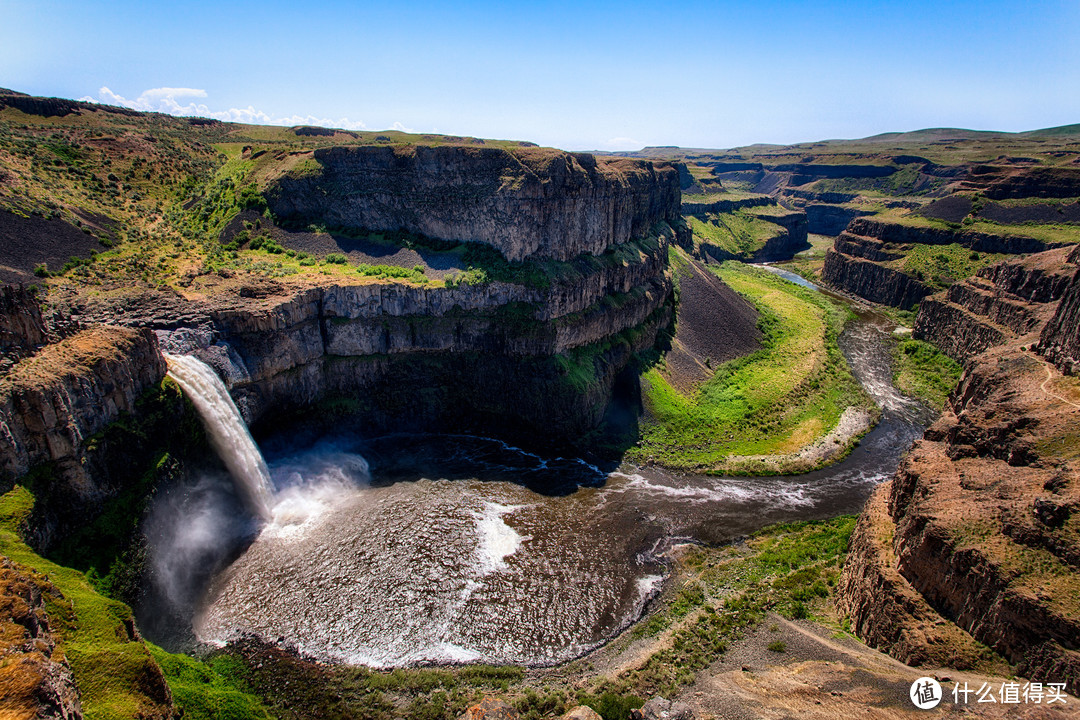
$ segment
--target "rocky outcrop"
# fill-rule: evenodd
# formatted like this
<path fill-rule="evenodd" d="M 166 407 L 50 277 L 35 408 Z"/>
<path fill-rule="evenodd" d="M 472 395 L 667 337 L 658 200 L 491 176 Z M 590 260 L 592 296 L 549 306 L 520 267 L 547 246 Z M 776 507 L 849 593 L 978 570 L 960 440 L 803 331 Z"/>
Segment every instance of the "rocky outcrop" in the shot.
<path fill-rule="evenodd" d="M 808 228 L 807 216 L 805 212 L 796 209 L 783 212 L 772 210 L 765 212 L 761 211 L 755 212 L 751 209 L 750 214 L 760 219 L 778 225 L 786 230 L 789 238 L 787 245 L 792 248 L 802 248 L 807 246 Z"/>
<path fill-rule="evenodd" d="M 1006 261 L 980 269 L 977 276 L 952 285 L 946 292 L 926 298 L 922 303 L 915 323 L 914 337 L 932 342 L 952 358 L 962 361 L 994 346 L 1017 339 L 1033 343 L 1034 336 L 1053 315 L 1057 302 L 1065 291 L 1066 283 L 1076 272 L 1076 265 L 1068 260 L 1069 247 L 1039 253 L 1022 259 Z"/>
<path fill-rule="evenodd" d="M 720 199 L 707 202 L 682 202 L 681 211 L 683 215 L 703 216 L 709 213 L 726 213 L 741 209 L 772 206 L 776 204 L 774 199 L 764 195 L 737 199 Z"/>
<path fill-rule="evenodd" d="M 165 364 L 158 350 L 156 339 L 151 331 L 101 327 L 85 330 L 56 344 L 47 346 L 33 356 L 15 365 L 0 381 L 0 481 L 9 487 L 13 479 L 26 473 L 37 464 L 52 463 L 78 478 L 84 475 L 82 448 L 85 441 L 125 413 L 134 411 L 137 399 L 143 391 L 158 384 L 165 374 Z"/>
<path fill-rule="evenodd" d="M 7 360 L 14 360 L 31 354 L 47 341 L 48 330 L 39 305 L 33 293 L 20 286 L 0 286 L 0 354 Z"/>
<path fill-rule="evenodd" d="M 840 204 L 849 203 L 855 200 L 859 195 L 855 193 L 847 193 L 841 192 L 808 190 L 800 188 L 785 188 L 782 192 L 782 197 L 796 203 L 801 201 L 822 204 Z"/>
<path fill-rule="evenodd" d="M 109 321 L 158 330 L 167 351 L 196 354 L 217 369 L 229 385 L 246 419 L 256 424 L 334 397 L 369 398 L 356 417 L 364 416 L 370 428 L 459 429 L 469 426 L 489 432 L 516 423 L 533 437 L 561 442 L 597 425 L 610 398 L 615 380 L 635 351 L 647 348 L 670 318 L 672 286 L 667 267 L 668 250 L 677 233 L 664 224 L 659 234 L 557 266 L 545 286 L 495 282 L 447 287 L 369 279 L 351 284 L 329 283 L 315 286 L 254 279 L 194 302 L 160 290 L 125 299 L 122 305 L 110 300 L 80 300 L 70 310 L 85 322 Z"/>
<path fill-rule="evenodd" d="M 885 177 L 896 172 L 898 168 L 888 165 L 848 164 L 800 163 L 777 164 L 770 169 L 776 172 L 789 172 L 806 179 L 802 182 L 793 182 L 794 185 L 802 185 L 816 179 L 829 178 L 876 178 Z"/>
<path fill-rule="evenodd" d="M 555 308 L 576 308 L 574 298 L 554 290 L 551 304 L 535 302 L 534 291 L 515 286 L 490 285 L 449 290 L 386 284 L 310 288 L 285 299 L 274 298 L 239 309 L 210 312 L 200 331 L 163 331 L 164 346 L 174 352 L 195 352 L 220 370 L 246 418 L 252 423 L 335 396 L 372 398 L 372 405 L 365 411 L 374 427 L 392 427 L 401 422 L 414 429 L 449 429 L 456 413 L 460 428 L 481 415 L 527 426 L 556 442 L 593 427 L 601 418 L 616 376 L 634 353 L 652 344 L 659 329 L 669 321 L 671 282 L 664 274 L 622 293 L 606 293 L 600 302 L 542 321 Z M 590 381 L 582 388 L 567 383 L 554 358 L 579 356 Z M 505 389 L 516 389 L 512 398 Z"/>
<path fill-rule="evenodd" d="M 888 513 L 888 500 L 891 482 L 886 482 L 877 488 L 862 511 L 850 542 L 850 551 L 837 587 L 837 608 L 851 620 L 853 632 L 866 643 L 891 655 L 905 664 L 917 667 L 926 665 L 968 669 L 978 667 L 991 658 L 967 632 L 948 622 L 914 589 L 897 568 L 898 562 L 893 546 L 894 524 Z"/>
<path fill-rule="evenodd" d="M 1076 464 L 1077 423 L 1080 418 L 1080 383 L 1057 373 L 1029 348 L 1055 304 L 1023 301 L 1009 290 L 1028 291 L 1035 297 L 1052 297 L 1058 284 L 1052 276 L 1073 271 L 1061 249 L 1012 262 L 1022 267 L 991 268 L 948 295 L 923 304 L 918 325 L 925 332 L 936 323 L 935 340 L 971 333 L 972 318 L 999 329 L 1003 338 L 979 354 L 968 354 L 965 371 L 942 416 L 916 444 L 891 481 L 877 490 L 861 517 L 839 585 L 840 602 L 861 637 L 905 661 L 966 667 L 986 660 L 968 640 L 968 635 L 994 650 L 1035 682 L 1065 682 L 1074 694 L 1080 687 L 1080 469 Z M 1073 318 L 1066 332 L 1078 332 Z"/>
<path fill-rule="evenodd" d="M 950 302 L 946 297 L 929 297 L 920 304 L 913 335 L 917 339 L 929 341 L 950 357 L 959 361 L 1004 342 L 1011 337 L 1008 329 L 994 323 L 987 318 L 979 315 L 960 305 Z"/>
<path fill-rule="evenodd" d="M 809 233 L 833 236 L 840 235 L 853 219 L 866 215 L 873 214 L 869 211 L 838 205 L 833 205 L 812 203 L 805 206 Z"/>
<path fill-rule="evenodd" d="M 878 239 L 863 237 L 846 232 L 842 232 L 834 242 L 833 248 L 837 253 L 879 262 L 886 262 L 902 258 L 903 254 L 887 246 Z"/>
<path fill-rule="evenodd" d="M 851 256 L 830 248 L 826 255 L 822 272 L 822 280 L 827 284 L 871 301 L 905 309 L 910 309 L 933 291 L 929 286 L 899 271 L 862 258 Z"/>
<path fill-rule="evenodd" d="M 1062 371 L 1074 375 L 1080 368 L 1080 270 L 1072 278 L 1068 287 L 1065 291 L 1055 314 L 1046 325 L 1039 341 L 1039 351 Z"/>
<path fill-rule="evenodd" d="M 968 180 L 967 186 L 982 191 L 986 197 L 993 199 L 1022 198 L 1074 198 L 1080 196 L 1080 168 L 1062 167 L 1040 167 L 1026 168 L 1019 171 L 1011 166 L 1002 168 L 993 168 L 988 172 L 977 173 L 973 171 Z"/>
<path fill-rule="evenodd" d="M 361 146 L 318 149 L 294 163 L 295 169 L 270 182 L 265 191 L 271 209 L 280 220 L 379 231 L 405 230 L 446 240 L 482 242 L 497 248 L 507 259 L 546 258 L 568 261 L 584 253 L 598 255 L 611 246 L 650 234 L 658 222 L 678 223 L 681 186 L 677 169 L 670 164 L 626 159 L 597 160 L 594 156 L 534 148 L 505 149 L 444 146 Z"/>
<path fill-rule="evenodd" d="M 48 117 L 63 117 L 73 113 L 78 114 L 84 105 L 76 101 L 60 98 L 51 98 L 31 96 L 19 93 L 0 93 L 0 109 L 11 107 L 27 114 Z"/>
<path fill-rule="evenodd" d="M 1080 546 L 1077 541 L 1080 477 L 1067 449 L 1074 446 L 1077 408 L 1058 398 L 1080 397 L 1076 384 L 1057 384 L 1047 391 L 1045 364 L 1012 344 L 987 351 L 967 370 L 942 417 L 916 445 L 886 490 L 888 520 L 878 518 L 880 536 L 887 537 L 896 561 L 873 549 L 865 536 L 856 536 L 840 588 L 848 610 L 858 622 L 859 635 L 899 656 L 921 653 L 937 662 L 954 648 L 921 639 L 919 627 L 944 625 L 924 612 L 929 607 L 1018 666 L 1021 673 L 1041 682 L 1067 682 L 1074 693 L 1080 686 L 1080 619 L 1076 605 L 1080 576 Z M 871 580 L 892 577 L 892 588 Z M 896 639 L 907 633 L 910 641 L 906 647 Z M 861 522 L 874 523 L 871 508 Z"/>
<path fill-rule="evenodd" d="M 982 232 L 910 225 L 862 217 L 853 219 L 846 230 L 851 234 L 875 238 L 887 243 L 900 244 L 912 243 L 936 245 L 957 243 L 978 252 L 1015 254 L 1040 252 L 1047 249 L 1064 245 L 1065 243 L 1048 244 L 1033 238 L 1017 235 L 995 235 Z"/>
<path fill-rule="evenodd" d="M 48 607 L 72 612 L 71 605 L 48 579 L 4 557 L 0 557 L 0 716 L 7 718 L 54 718 L 58 720 L 80 720 L 83 716 L 79 695 L 71 668 L 65 657 L 56 625 L 63 625 L 63 619 L 50 617 Z"/>
<path fill-rule="evenodd" d="M 932 286 L 923 282 L 921 271 L 909 276 L 898 264 L 914 244 L 959 244 L 978 252 L 1018 254 L 1043 253 L 1049 248 L 1069 248 L 1065 243 L 1047 243 L 1027 237 L 1010 236 L 909 225 L 863 217 L 851 221 L 847 229 L 839 235 L 826 256 L 822 276 L 823 280 L 837 288 L 872 301 L 909 309 L 933 291 Z M 1046 272 L 1037 267 L 1020 264 L 1006 264 L 980 274 L 988 287 L 1011 288 L 1003 291 L 1021 301 L 1050 297 L 1060 293 L 1065 279 L 1056 269 Z M 985 292 L 969 283 L 947 299 L 958 307 L 1024 332 L 1020 326 L 1034 322 L 1020 318 L 1025 312 L 1006 299 L 984 300 Z M 927 324 L 925 330 L 929 334 L 965 317 L 965 313 L 942 307 L 940 297 L 932 312 L 933 325 Z M 1006 338 L 991 327 L 979 332 L 984 337 L 964 354 L 974 354 Z M 1053 268 L 1060 267 L 1060 258 L 1054 257 Z M 935 278 L 934 283 L 945 284 L 947 279 Z M 961 348 L 955 337 L 948 342 Z"/>

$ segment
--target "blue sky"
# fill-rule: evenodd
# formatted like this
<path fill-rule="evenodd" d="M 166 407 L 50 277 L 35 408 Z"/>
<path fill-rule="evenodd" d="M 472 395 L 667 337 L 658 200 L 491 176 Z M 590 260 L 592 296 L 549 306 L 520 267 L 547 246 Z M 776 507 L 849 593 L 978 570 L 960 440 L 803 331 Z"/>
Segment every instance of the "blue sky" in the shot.
<path fill-rule="evenodd" d="M 635 149 L 644 145 L 729 147 L 756 142 L 786 143 L 942 126 L 1018 131 L 1080 122 L 1080 1 L 799 2 L 527 2 L 314 2 L 265 0 L 261 2 L 0 0 L 0 86 L 34 94 L 94 99 L 152 109 L 285 124 L 304 122 L 373 129 L 393 128 L 527 140 L 569 149 Z"/>

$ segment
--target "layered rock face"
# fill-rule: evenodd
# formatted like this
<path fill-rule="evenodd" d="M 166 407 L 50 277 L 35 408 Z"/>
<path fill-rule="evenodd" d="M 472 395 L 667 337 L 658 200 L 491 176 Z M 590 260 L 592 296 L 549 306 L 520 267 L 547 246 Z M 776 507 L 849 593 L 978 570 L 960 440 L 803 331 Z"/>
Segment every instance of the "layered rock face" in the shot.
<path fill-rule="evenodd" d="M 39 306 L 32 293 L 19 286 L 0 286 L 0 355 L 11 360 L 33 353 L 35 349 L 46 342 L 48 331 Z"/>
<path fill-rule="evenodd" d="M 1047 323 L 1040 338 L 1039 345 L 1040 352 L 1060 369 L 1069 374 L 1075 374 L 1080 367 L 1080 271 L 1073 274 L 1062 294 L 1062 298 L 1054 315 Z M 1069 255 L 1069 260 L 1076 265 L 1080 265 L 1080 245 Z"/>
<path fill-rule="evenodd" d="M 775 204 L 774 200 L 764 195 L 737 199 L 720 199 L 707 202 L 690 202 L 684 201 L 681 206 L 681 210 L 684 215 L 697 215 L 702 216 L 708 213 L 726 213 L 741 209 L 770 206 Z"/>
<path fill-rule="evenodd" d="M 76 479 L 83 475 L 83 444 L 123 414 L 132 412 L 141 393 L 159 383 L 165 374 L 165 366 L 152 331 L 100 327 L 86 330 L 42 350 L 14 366 L 0 381 L 0 481 L 9 487 L 12 480 L 26 473 L 36 465 L 52 462 Z"/>
<path fill-rule="evenodd" d="M 271 182 L 265 192 L 274 213 L 281 219 L 379 231 L 406 230 L 445 240 L 483 242 L 496 248 L 511 261 L 533 257 L 570 260 L 584 253 L 598 254 L 610 247 L 648 234 L 658 222 L 678 223 L 681 184 L 675 166 L 626 159 L 599 161 L 592 156 L 529 147 L 514 150 L 443 146 L 363 146 L 314 150 L 303 171 L 294 170 Z"/>
<path fill-rule="evenodd" d="M 937 339 L 964 333 L 968 315 L 1002 330 L 1002 343 L 968 356 L 964 373 L 943 414 L 914 447 L 891 481 L 878 488 L 861 516 L 839 586 L 840 603 L 861 638 L 908 663 L 972 667 L 990 660 L 974 640 L 986 644 L 1033 681 L 1066 683 L 1074 694 L 1080 687 L 1080 469 L 1077 463 L 1080 382 L 1063 375 L 1031 349 L 1054 303 L 1025 302 L 1009 290 L 1040 298 L 1054 297 L 1063 277 L 1076 270 L 1058 250 L 987 270 L 958 293 L 920 310 L 920 328 L 923 313 L 940 313 L 933 307 L 953 309 L 938 318 Z"/>
<path fill-rule="evenodd" d="M 913 244 L 936 245 L 958 244 L 975 252 L 1018 254 L 1039 253 L 1051 248 L 1063 247 L 1063 243 L 1048 243 L 1032 238 L 1013 235 L 992 235 L 986 233 L 914 226 L 857 216 L 839 236 L 826 255 L 821 279 L 832 286 L 871 301 L 910 310 L 934 290 L 930 285 L 904 271 L 898 263 Z M 989 346 L 983 343 L 975 352 Z"/>
<path fill-rule="evenodd" d="M 982 268 L 977 275 L 953 285 L 945 292 L 926 298 L 920 306 L 914 330 L 914 337 L 932 342 L 952 358 L 963 361 L 991 347 L 1029 335 L 1040 328 L 1057 313 L 1062 312 L 1058 304 L 1077 271 L 1076 259 L 1070 257 L 1071 248 L 1061 248 Z M 1075 319 L 1064 319 L 1053 327 L 1079 327 Z"/>
<path fill-rule="evenodd" d="M 849 234 L 864 237 L 874 238 L 886 243 L 899 244 L 915 243 L 919 244 L 940 245 L 958 243 L 976 252 L 1016 254 L 1038 252 L 1065 244 L 1048 244 L 1037 239 L 1018 235 L 996 235 L 980 232 L 963 230 L 957 231 L 932 227 L 922 227 L 878 220 L 866 217 L 854 218 L 846 230 Z"/>
<path fill-rule="evenodd" d="M 601 420 L 615 377 L 634 353 L 653 344 L 657 332 L 669 322 L 672 284 L 666 269 L 667 249 L 675 234 L 669 231 L 644 245 L 633 261 L 607 264 L 585 275 L 541 289 L 505 283 L 439 288 L 392 283 L 323 286 L 292 290 L 280 288 L 264 299 L 226 297 L 194 307 L 203 319 L 192 324 L 190 314 L 177 321 L 167 305 L 151 316 L 118 317 L 120 321 L 159 328 L 166 350 L 195 353 L 220 370 L 249 423 L 293 411 L 330 397 L 351 399 L 370 428 L 460 429 L 476 422 L 497 427 L 516 422 L 519 428 L 559 442 L 592 428 Z M 588 381 L 578 386 L 569 381 L 566 363 L 578 364 Z"/>
<path fill-rule="evenodd" d="M 284 174 L 266 192 L 278 216 L 313 218 L 328 225 L 409 230 L 439 239 L 485 242 L 534 269 L 530 280 L 439 286 L 363 278 L 350 283 L 247 278 L 193 300 L 153 290 L 121 301 L 79 298 L 71 309 L 84 320 L 156 329 L 168 352 L 197 354 L 220 371 L 248 422 L 271 424 L 322 401 L 332 401 L 369 430 L 391 429 L 519 431 L 535 440 L 568 441 L 595 427 L 601 420 L 618 376 L 636 351 L 649 347 L 671 318 L 672 281 L 667 267 L 668 247 L 679 238 L 680 219 L 678 171 L 672 166 L 625 160 L 598 163 L 590 156 L 547 151 L 454 147 L 354 147 L 315 151 L 311 172 Z"/>
<path fill-rule="evenodd" d="M 836 249 L 830 249 L 826 255 L 822 271 L 822 280 L 827 284 L 871 301 L 909 310 L 932 292 L 932 288 L 918 280 L 898 270 L 884 266 L 873 260 L 846 254 Z M 859 248 L 865 252 L 873 252 L 868 249 Z M 856 246 L 849 242 L 848 249 Z"/>

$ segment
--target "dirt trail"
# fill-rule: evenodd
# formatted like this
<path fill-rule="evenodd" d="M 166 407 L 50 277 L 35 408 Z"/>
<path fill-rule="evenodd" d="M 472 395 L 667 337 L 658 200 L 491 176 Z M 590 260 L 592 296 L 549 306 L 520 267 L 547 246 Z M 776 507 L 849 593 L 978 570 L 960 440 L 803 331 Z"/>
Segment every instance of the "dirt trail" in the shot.
<path fill-rule="evenodd" d="M 1080 408 L 1080 404 L 1075 403 L 1067 399 L 1048 390 L 1046 386 L 1055 379 L 1054 369 L 1052 365 L 1047 362 L 1045 366 L 1047 377 L 1040 385 L 1040 389 L 1044 394 L 1077 408 Z"/>
<path fill-rule="evenodd" d="M 997 697 L 1002 683 L 1017 682 L 1022 686 L 1024 680 L 933 668 L 912 668 L 851 638 L 809 621 L 790 621 L 772 614 L 763 623 L 736 644 L 711 669 L 704 671 L 679 699 L 692 705 L 700 718 L 732 720 L 769 719 L 831 720 L 852 717 L 886 720 L 927 717 L 954 718 L 958 717 L 1055 719 L 1080 717 L 1080 701 L 1070 695 L 1065 705 L 977 703 L 973 694 L 967 703 L 955 703 L 952 692 L 956 684 L 976 690 L 988 683 Z M 917 710 L 908 696 L 912 682 L 925 675 L 939 680 L 944 696 L 940 706 L 930 711 Z M 783 642 L 783 652 L 767 649 Z"/>

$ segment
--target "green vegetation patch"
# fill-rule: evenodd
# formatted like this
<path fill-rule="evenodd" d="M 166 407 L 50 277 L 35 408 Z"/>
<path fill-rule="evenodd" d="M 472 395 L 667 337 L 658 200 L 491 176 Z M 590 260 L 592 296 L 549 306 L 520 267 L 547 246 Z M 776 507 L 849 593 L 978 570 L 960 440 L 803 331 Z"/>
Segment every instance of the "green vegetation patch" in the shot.
<path fill-rule="evenodd" d="M 150 644 L 150 652 L 164 674 L 172 694 L 175 705 L 180 709 L 185 720 L 270 720 L 272 716 L 259 698 L 249 692 L 246 678 L 248 674 L 246 666 L 235 657 L 222 653 L 203 661 L 186 655 L 170 653 Z"/>
<path fill-rule="evenodd" d="M 753 468 L 734 468 L 725 463 L 731 456 L 792 454 L 832 429 L 848 406 L 874 407 L 852 375 L 837 345 L 837 338 L 851 312 L 820 293 L 793 284 L 765 271 L 728 261 L 715 271 L 724 282 L 755 304 L 760 313 L 759 327 L 763 334 L 761 350 L 718 366 L 714 374 L 692 396 L 683 395 L 666 380 L 659 367 L 653 367 L 644 374 L 645 402 L 649 418 L 643 423 L 641 443 L 627 455 L 634 462 L 653 460 L 673 468 L 753 472 Z"/>
<path fill-rule="evenodd" d="M 718 249 L 735 257 L 748 259 L 770 239 L 781 236 L 785 231 L 781 226 L 760 218 L 748 211 L 738 210 L 728 213 L 707 213 L 705 221 L 693 216 L 686 217 L 693 232 L 696 245 L 705 244 Z"/>
<path fill-rule="evenodd" d="M 842 516 L 831 520 L 780 525 L 761 530 L 744 544 L 715 547 L 693 547 L 680 560 L 680 575 L 687 578 L 683 587 L 636 633 L 640 636 L 656 635 L 664 631 L 670 633 L 670 642 L 664 643 L 639 666 L 615 677 L 598 680 L 595 691 L 622 696 L 672 696 L 693 681 L 697 673 L 709 666 L 751 627 L 761 622 L 770 610 L 791 619 L 810 619 L 828 624 L 837 624 L 832 600 L 850 536 L 855 528 L 856 516 Z"/>
<path fill-rule="evenodd" d="M 0 497 L 0 554 L 43 574 L 59 589 L 65 600 L 46 604 L 51 630 L 59 635 L 62 652 L 69 662 L 79 690 L 84 716 L 89 720 L 107 720 L 157 715 L 160 708 L 160 688 L 156 685 L 157 667 L 148 649 L 135 635 L 131 611 L 125 604 L 98 595 L 82 572 L 60 566 L 37 555 L 22 540 L 19 533 L 33 508 L 34 497 L 25 487 L 18 486 Z"/>
<path fill-rule="evenodd" d="M 981 268 L 998 262 L 1011 256 L 1005 254 L 981 253 L 970 250 L 957 243 L 946 245 L 914 244 L 906 251 L 903 259 L 894 261 L 906 273 L 936 288 L 943 289 L 962 279 L 972 276 Z"/>
<path fill-rule="evenodd" d="M 960 365 L 929 343 L 913 339 L 909 339 L 899 342 L 894 350 L 895 365 L 893 383 L 906 395 L 917 397 L 930 406 L 939 410 L 943 408 L 947 398 L 959 379 L 962 369 Z"/>

